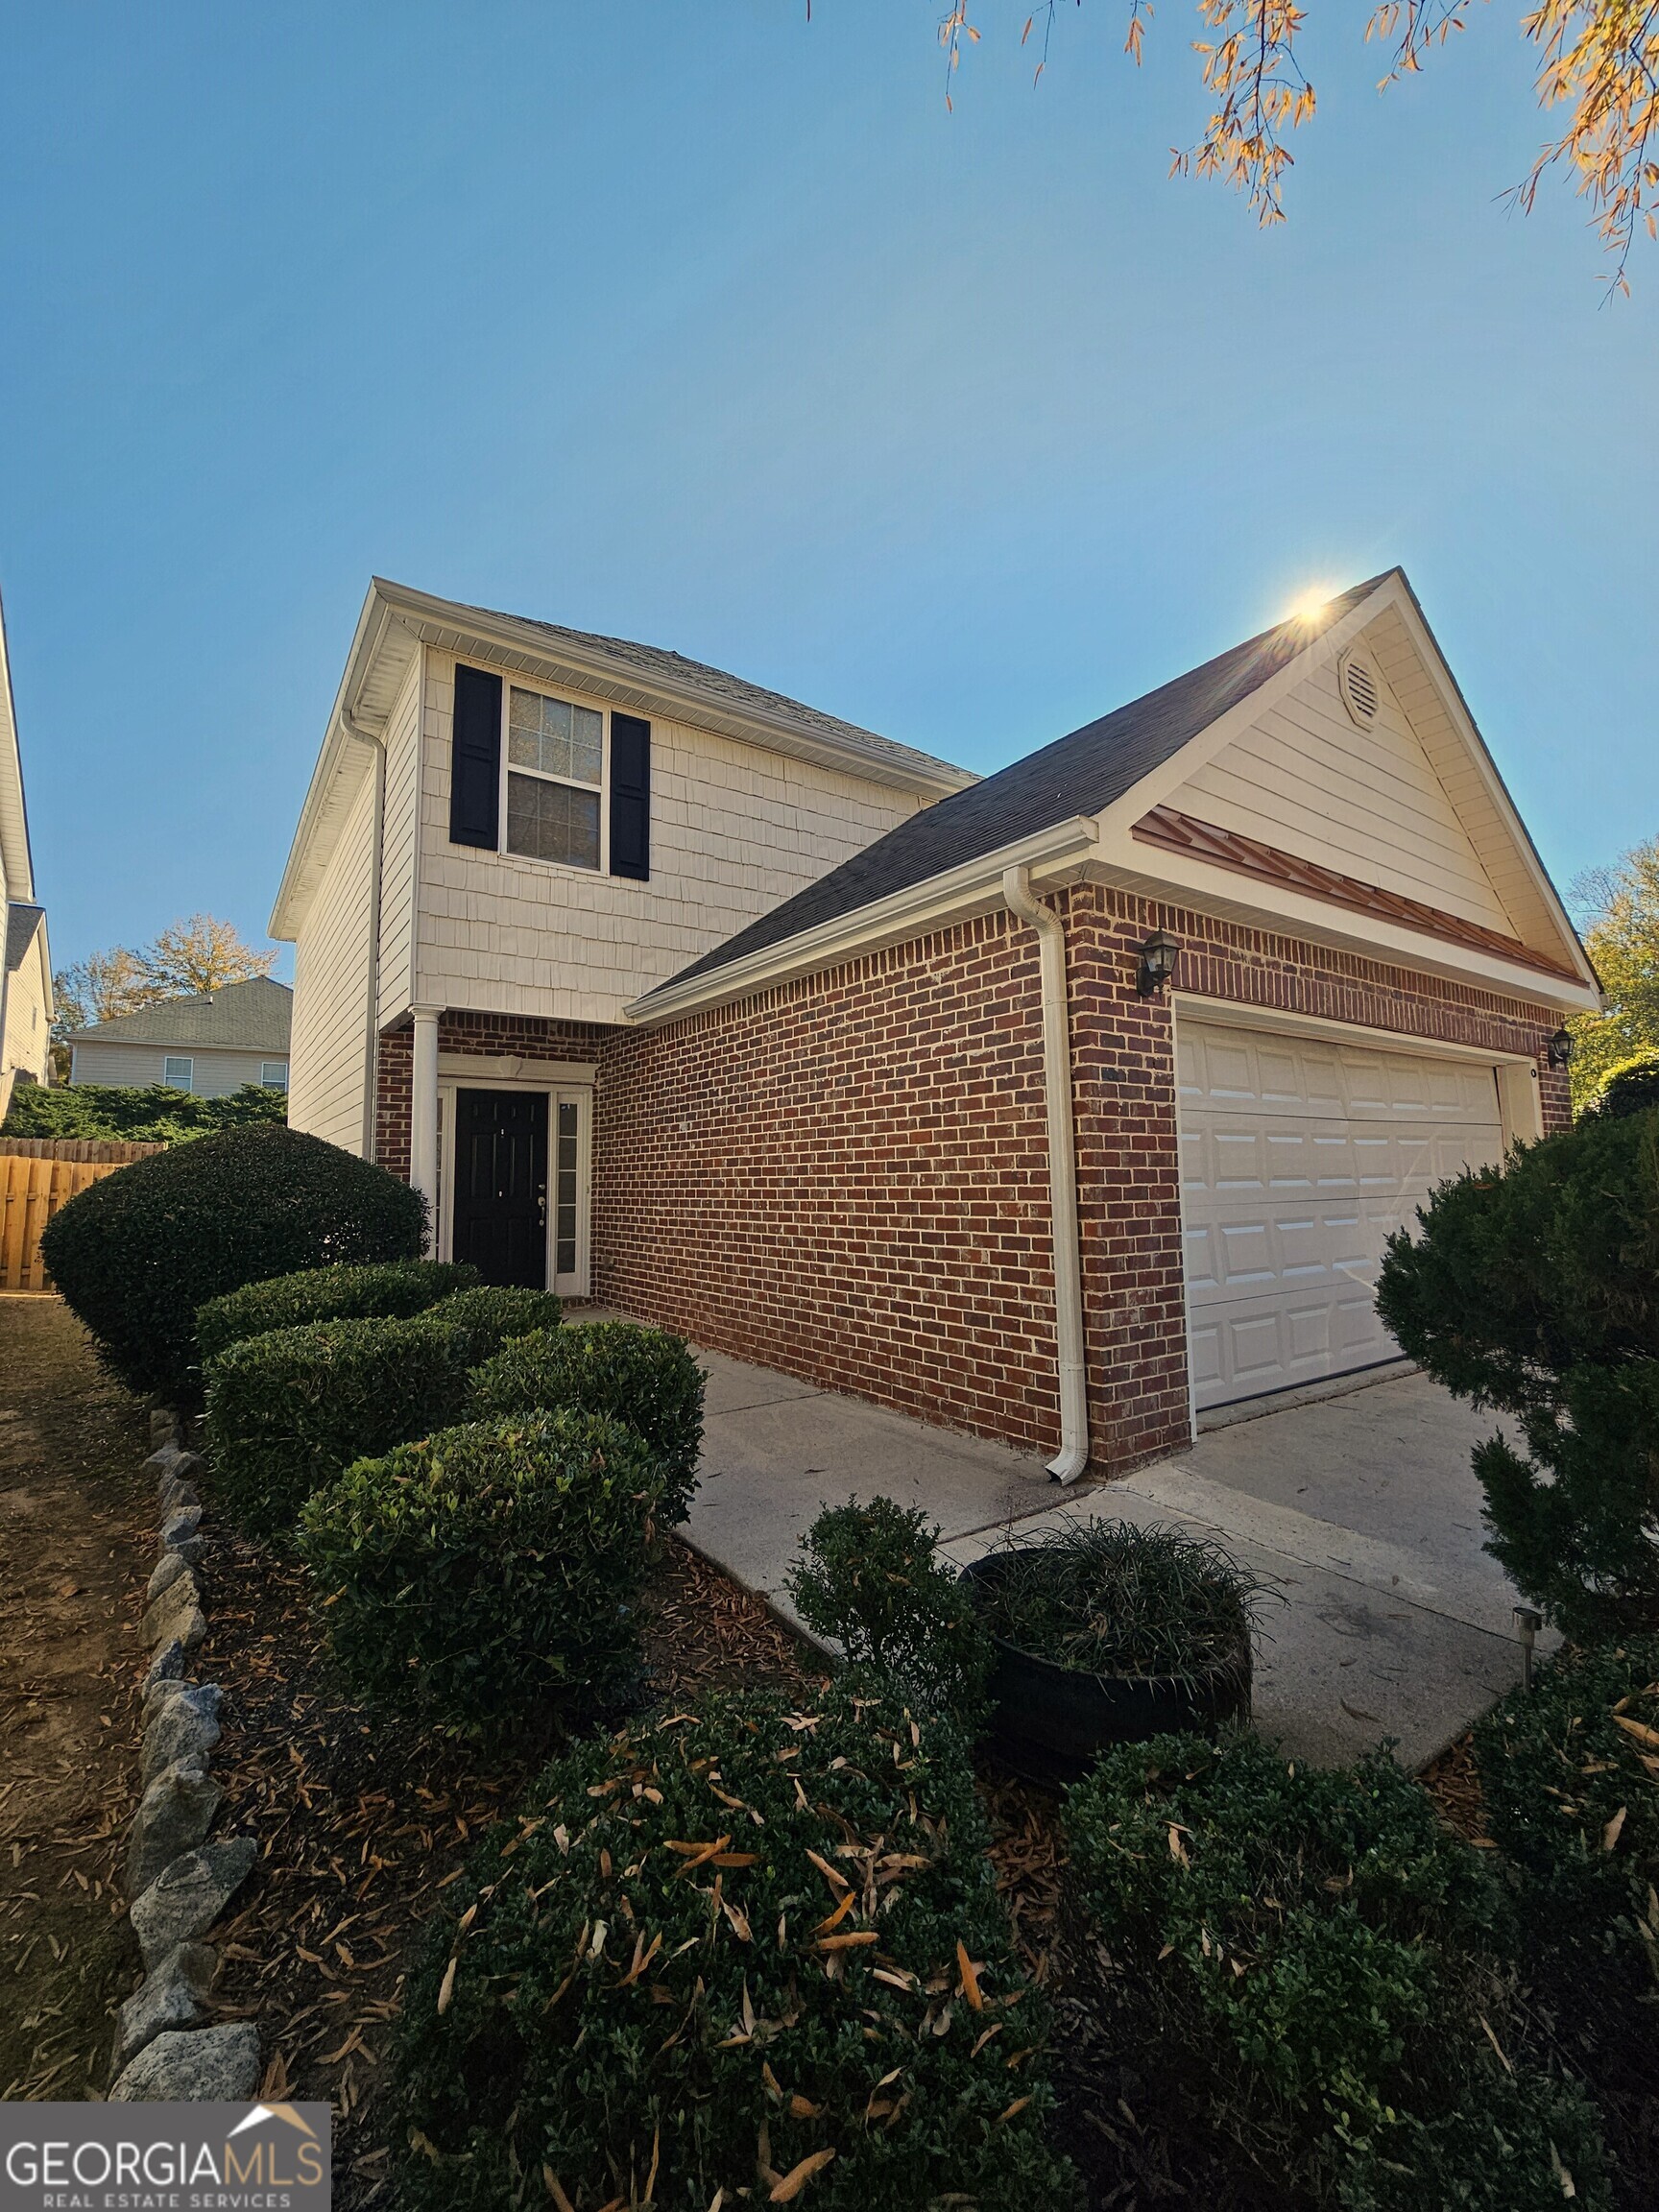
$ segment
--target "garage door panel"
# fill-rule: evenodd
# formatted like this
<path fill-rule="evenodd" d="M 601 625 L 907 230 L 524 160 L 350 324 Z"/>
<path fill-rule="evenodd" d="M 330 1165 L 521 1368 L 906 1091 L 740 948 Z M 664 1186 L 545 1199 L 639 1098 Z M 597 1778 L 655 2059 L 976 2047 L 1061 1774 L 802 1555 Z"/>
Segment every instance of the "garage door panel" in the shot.
<path fill-rule="evenodd" d="M 1215 1028 L 1178 1021 L 1182 1183 L 1191 1363 L 1198 1405 L 1215 1405 L 1374 1363 L 1396 1350 L 1374 1310 L 1373 1290 L 1385 1240 L 1399 1227 L 1414 1228 L 1417 1211 L 1439 1182 L 1500 1156 L 1501 1137 L 1493 1070 L 1477 1064 Z"/>

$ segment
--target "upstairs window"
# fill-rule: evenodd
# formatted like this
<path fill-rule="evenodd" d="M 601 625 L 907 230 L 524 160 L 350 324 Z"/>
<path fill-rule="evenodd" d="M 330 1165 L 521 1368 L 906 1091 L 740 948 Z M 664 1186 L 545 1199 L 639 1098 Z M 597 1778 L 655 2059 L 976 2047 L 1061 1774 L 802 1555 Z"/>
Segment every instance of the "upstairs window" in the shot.
<path fill-rule="evenodd" d="M 266 1088 L 286 1091 L 288 1083 L 288 1069 L 285 1061 L 266 1061 L 261 1064 L 260 1086 Z"/>
<path fill-rule="evenodd" d="M 164 1057 L 163 1077 L 163 1086 L 189 1093 L 193 1088 L 193 1058 L 186 1056 L 174 1056 L 168 1055 Z"/>
<path fill-rule="evenodd" d="M 600 832 L 604 754 L 604 719 L 598 711 L 512 686 L 509 705 L 506 850 L 512 854 L 597 871 L 600 864 Z"/>

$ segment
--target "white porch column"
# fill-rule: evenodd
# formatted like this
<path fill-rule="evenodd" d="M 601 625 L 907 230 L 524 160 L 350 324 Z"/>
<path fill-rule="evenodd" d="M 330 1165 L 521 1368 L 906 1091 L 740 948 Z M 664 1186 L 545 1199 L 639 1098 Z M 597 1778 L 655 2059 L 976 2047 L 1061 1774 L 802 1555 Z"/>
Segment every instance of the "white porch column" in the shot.
<path fill-rule="evenodd" d="M 412 1102 L 410 1142 L 411 1186 L 426 1199 L 428 1211 L 427 1251 L 435 1254 L 438 1248 L 438 1084 L 440 1006 L 417 1005 L 412 1008 L 413 1027 Z"/>

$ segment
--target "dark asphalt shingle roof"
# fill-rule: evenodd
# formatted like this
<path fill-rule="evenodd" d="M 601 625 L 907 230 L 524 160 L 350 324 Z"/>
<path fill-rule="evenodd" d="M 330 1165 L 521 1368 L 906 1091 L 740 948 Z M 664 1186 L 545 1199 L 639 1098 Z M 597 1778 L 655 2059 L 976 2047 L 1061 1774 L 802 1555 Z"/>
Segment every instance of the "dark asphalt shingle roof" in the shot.
<path fill-rule="evenodd" d="M 634 671 L 644 684 L 656 679 L 690 687 L 732 708 L 781 715 L 837 743 L 849 743 L 890 761 L 897 768 L 925 771 L 951 770 L 951 764 L 677 652 L 626 639 L 580 631 L 536 618 L 454 602 L 467 612 L 531 629 L 551 641 L 589 650 Z"/>
<path fill-rule="evenodd" d="M 286 985 L 261 977 L 217 987 L 211 994 L 175 998 L 73 1033 L 71 1041 L 239 1048 L 287 1054 L 290 1038 L 292 993 Z"/>
<path fill-rule="evenodd" d="M 5 969 L 8 974 L 17 972 L 44 916 L 44 906 L 24 902 L 12 902 L 8 905 L 5 950 Z"/>
<path fill-rule="evenodd" d="M 1311 640 L 1386 580 L 1381 575 L 1333 598 L 1315 618 L 1283 622 L 1137 700 L 925 808 L 827 875 L 683 970 L 670 985 L 709 973 L 1071 818 L 1099 813 L 1304 650 Z"/>

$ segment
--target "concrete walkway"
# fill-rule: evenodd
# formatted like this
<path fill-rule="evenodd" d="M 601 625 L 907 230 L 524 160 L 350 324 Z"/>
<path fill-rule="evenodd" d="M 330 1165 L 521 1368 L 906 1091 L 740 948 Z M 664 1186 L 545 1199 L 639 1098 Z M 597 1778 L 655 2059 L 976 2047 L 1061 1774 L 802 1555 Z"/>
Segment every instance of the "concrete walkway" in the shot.
<path fill-rule="evenodd" d="M 1392 1735 L 1407 1767 L 1429 1760 L 1520 1676 L 1511 1587 L 1481 1547 L 1480 1501 L 1468 1455 L 1491 1425 L 1417 1374 L 1389 1377 L 1343 1394 L 1212 1430 L 1188 1452 L 1116 1482 L 1057 1489 L 1037 1458 L 924 1425 L 776 1373 L 705 1352 L 709 1382 L 701 1480 L 685 1533 L 695 1548 L 788 1614 L 783 1579 L 804 1532 L 823 1504 L 879 1493 L 923 1508 L 940 1525 L 944 1551 L 962 1563 L 994 1546 L 1017 1524 L 1023 1535 L 1067 1513 L 1172 1526 L 1218 1541 L 1267 1586 L 1257 1631 L 1256 1722 L 1298 1757 L 1335 1763 Z"/>

